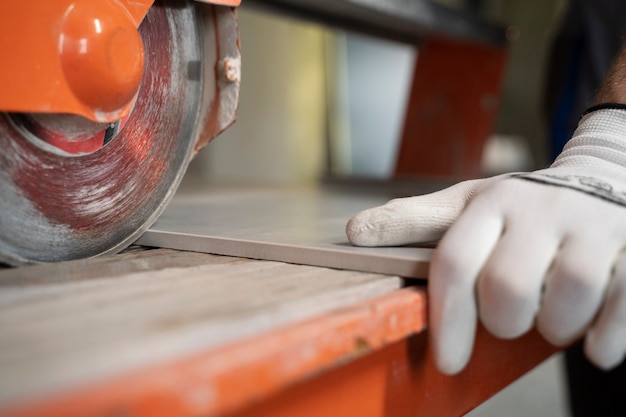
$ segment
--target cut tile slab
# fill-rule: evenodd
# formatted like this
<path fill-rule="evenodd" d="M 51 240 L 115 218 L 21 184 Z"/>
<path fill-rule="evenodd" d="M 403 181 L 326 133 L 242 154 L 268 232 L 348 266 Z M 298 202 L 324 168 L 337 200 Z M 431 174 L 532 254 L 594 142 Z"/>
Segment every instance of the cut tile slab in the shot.
<path fill-rule="evenodd" d="M 346 194 L 315 189 L 299 190 L 203 191 L 197 194 L 176 196 L 161 217 L 136 243 L 142 245 L 242 257 L 394 275 L 410 278 L 425 278 L 433 249 L 416 247 L 361 248 L 350 245 L 345 234 L 345 225 L 349 218 L 358 211 L 382 204 L 388 199 L 382 197 Z"/>

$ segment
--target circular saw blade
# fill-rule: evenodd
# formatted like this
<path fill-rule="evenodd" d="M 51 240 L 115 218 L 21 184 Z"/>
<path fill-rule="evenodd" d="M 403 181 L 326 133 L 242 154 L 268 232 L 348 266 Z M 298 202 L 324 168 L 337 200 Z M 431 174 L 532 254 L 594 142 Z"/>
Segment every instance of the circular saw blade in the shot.
<path fill-rule="evenodd" d="M 35 262 L 47 262 L 90 257 L 117 251 L 131 243 L 156 219 L 176 189 L 193 153 L 202 94 L 201 64 L 202 60 L 200 30 L 192 2 L 157 1 L 147 14 L 139 29 L 145 48 L 145 70 L 135 105 L 123 128 L 111 142 L 94 152 L 82 155 L 67 155 L 49 150 L 28 138 L 28 133 L 15 124 L 9 114 L 0 114 L 0 261 L 16 265 Z"/>

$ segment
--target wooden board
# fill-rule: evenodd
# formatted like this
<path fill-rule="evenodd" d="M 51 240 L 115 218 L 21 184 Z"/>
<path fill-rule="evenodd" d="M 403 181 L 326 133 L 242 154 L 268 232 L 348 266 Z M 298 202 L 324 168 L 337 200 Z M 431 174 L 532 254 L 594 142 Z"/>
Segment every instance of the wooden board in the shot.
<path fill-rule="evenodd" d="M 0 270 L 0 406 L 0 410 L 16 402 L 31 402 L 41 395 L 62 392 L 166 361 L 170 361 L 218 348 L 230 343 L 395 291 L 401 287 L 403 281 L 397 277 L 288 264 L 158 249 L 149 251 L 128 253 L 111 257 Z"/>
<path fill-rule="evenodd" d="M 143 245 L 194 251 L 234 256 L 395 275 L 411 278 L 426 278 L 432 249 L 416 247 L 361 248 L 350 245 L 345 234 L 345 226 L 349 218 L 357 212 L 387 202 L 385 198 L 308 189 L 301 190 L 216 191 L 206 190 L 193 195 L 177 195 L 162 216 L 136 243 Z"/>

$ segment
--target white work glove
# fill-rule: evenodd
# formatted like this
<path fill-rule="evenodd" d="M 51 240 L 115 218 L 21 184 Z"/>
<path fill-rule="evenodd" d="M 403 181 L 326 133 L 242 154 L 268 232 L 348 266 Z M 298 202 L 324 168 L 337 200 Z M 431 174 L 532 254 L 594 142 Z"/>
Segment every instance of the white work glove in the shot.
<path fill-rule="evenodd" d="M 573 138 L 550 168 L 531 173 L 506 175 L 463 182 L 444 190 L 428 195 L 393 200 L 382 206 L 357 213 L 347 224 L 347 236 L 353 244 L 361 246 L 390 246 L 433 241 L 443 237 L 432 259 L 428 283 L 431 339 L 438 368 L 444 373 L 453 374 L 463 369 L 471 354 L 478 316 L 489 332 L 500 338 L 516 338 L 535 326 L 549 342 L 562 347 L 585 334 L 585 353 L 593 363 L 605 369 L 620 364 L 626 351 L 626 256 L 621 255 L 626 243 L 626 110 L 602 109 L 590 113 L 582 118 Z"/>

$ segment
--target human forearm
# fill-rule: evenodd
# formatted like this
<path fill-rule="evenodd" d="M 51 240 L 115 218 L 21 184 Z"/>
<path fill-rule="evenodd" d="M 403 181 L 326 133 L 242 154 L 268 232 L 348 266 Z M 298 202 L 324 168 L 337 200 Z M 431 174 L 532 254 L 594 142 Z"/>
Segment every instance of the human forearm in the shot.
<path fill-rule="evenodd" d="M 626 42 L 617 57 L 615 59 L 596 97 L 595 103 L 596 105 L 606 103 L 617 103 L 626 104 Z"/>

